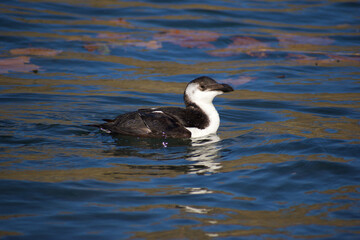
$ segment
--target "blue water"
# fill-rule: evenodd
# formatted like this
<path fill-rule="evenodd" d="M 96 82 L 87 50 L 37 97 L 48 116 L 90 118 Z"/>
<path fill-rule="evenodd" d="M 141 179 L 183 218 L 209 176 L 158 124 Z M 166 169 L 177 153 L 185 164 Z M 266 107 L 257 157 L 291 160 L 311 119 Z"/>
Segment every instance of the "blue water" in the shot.
<path fill-rule="evenodd" d="M 360 64 L 359 1 L 353 1 L 179 1 L 108 1 L 5 0 L 0 3 L 0 239 L 290 239 L 359 239 L 360 228 L 359 185 L 360 180 L 359 71 Z M 138 108 L 157 106 L 183 106 L 182 95 L 187 82 L 204 75 L 232 85 L 236 90 L 216 98 L 215 102 L 222 121 L 217 135 L 195 140 L 159 139 L 143 139 L 131 137 L 113 137 L 87 126 Z"/>

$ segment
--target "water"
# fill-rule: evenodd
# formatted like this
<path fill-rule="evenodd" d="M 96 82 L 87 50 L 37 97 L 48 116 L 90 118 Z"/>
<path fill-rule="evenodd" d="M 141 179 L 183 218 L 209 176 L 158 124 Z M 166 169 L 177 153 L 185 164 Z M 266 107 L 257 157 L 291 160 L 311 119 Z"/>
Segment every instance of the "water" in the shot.
<path fill-rule="evenodd" d="M 6 239 L 358 239 L 360 227 L 359 190 L 360 171 L 359 126 L 359 81 L 360 51 L 358 1 L 188 1 L 173 3 L 169 1 L 90 1 L 21 0 L 0 2 L 0 16 L 0 99 L 0 237 Z M 155 106 L 183 106 L 182 94 L 187 82 L 204 74 L 233 86 L 236 91 L 217 97 L 215 102 L 221 117 L 221 126 L 217 135 L 198 140 L 144 139 L 129 137 L 113 137 L 87 126 L 128 111 Z"/>

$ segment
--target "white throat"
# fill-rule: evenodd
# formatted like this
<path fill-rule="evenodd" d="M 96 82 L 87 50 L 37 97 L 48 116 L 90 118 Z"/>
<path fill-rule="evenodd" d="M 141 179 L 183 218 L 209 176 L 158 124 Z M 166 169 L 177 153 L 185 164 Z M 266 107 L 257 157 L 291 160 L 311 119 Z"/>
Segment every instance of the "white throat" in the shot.
<path fill-rule="evenodd" d="M 198 105 L 207 116 L 208 116 L 209 120 L 209 125 L 203 129 L 195 128 L 196 127 L 191 127 L 185 128 L 191 132 L 191 138 L 193 138 L 202 137 L 207 135 L 216 133 L 219 127 L 220 123 L 220 118 L 218 113 L 213 104 L 211 103 L 212 104 L 202 105 Z"/>
<path fill-rule="evenodd" d="M 215 107 L 212 102 L 215 96 L 223 93 L 220 91 L 203 91 L 199 90 L 197 85 L 194 84 L 194 86 L 187 86 L 186 93 L 190 101 L 196 104 L 207 116 L 209 120 L 208 126 L 203 129 L 196 128 L 192 127 L 185 128 L 191 132 L 191 138 L 203 137 L 207 135 L 216 133 L 219 127 L 220 123 L 220 118 L 218 113 Z"/>

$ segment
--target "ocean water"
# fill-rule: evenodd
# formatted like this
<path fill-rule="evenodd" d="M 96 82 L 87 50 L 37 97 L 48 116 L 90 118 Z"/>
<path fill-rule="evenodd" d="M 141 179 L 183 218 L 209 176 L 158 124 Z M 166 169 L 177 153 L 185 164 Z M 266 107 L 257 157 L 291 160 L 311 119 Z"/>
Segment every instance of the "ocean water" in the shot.
<path fill-rule="evenodd" d="M 360 229 L 360 165 L 359 88 L 360 62 L 359 1 L 326 0 L 322 1 L 179 1 L 133 1 L 3 0 L 0 6 L 0 239 L 274 239 L 359 239 Z M 218 134 L 199 139 L 146 139 L 122 136 L 112 136 L 87 126 L 135 109 L 157 106 L 183 106 L 182 94 L 187 83 L 198 76 L 208 76 L 234 87 L 235 91 L 217 97 L 214 102 L 222 119 Z"/>

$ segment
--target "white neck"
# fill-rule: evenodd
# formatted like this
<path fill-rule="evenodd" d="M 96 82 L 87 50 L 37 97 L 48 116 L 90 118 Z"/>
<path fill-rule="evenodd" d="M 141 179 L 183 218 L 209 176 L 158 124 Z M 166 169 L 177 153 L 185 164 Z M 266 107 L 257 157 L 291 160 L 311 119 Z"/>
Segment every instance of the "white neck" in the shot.
<path fill-rule="evenodd" d="M 209 125 L 203 129 L 192 127 L 187 128 L 191 133 L 191 137 L 193 138 L 202 137 L 207 135 L 216 133 L 219 127 L 220 123 L 220 118 L 218 113 L 212 102 L 208 103 L 203 103 L 197 104 L 200 109 L 206 114 L 209 119 Z"/>
<path fill-rule="evenodd" d="M 190 102 L 195 104 L 202 110 L 209 120 L 209 124 L 204 129 L 200 129 L 195 127 L 191 127 L 187 128 L 191 133 L 192 138 L 202 137 L 207 135 L 216 133 L 217 130 L 220 124 L 220 120 L 219 115 L 213 104 L 213 99 L 218 95 L 223 93 L 220 91 L 201 91 L 198 84 L 193 83 L 188 85 L 185 91 L 186 96 L 185 98 Z"/>

